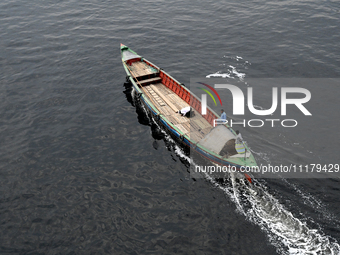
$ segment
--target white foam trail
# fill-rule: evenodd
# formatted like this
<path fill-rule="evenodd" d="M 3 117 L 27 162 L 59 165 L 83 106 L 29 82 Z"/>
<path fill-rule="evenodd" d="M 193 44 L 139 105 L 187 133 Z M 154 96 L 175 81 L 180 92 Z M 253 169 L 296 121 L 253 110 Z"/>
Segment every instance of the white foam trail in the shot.
<path fill-rule="evenodd" d="M 239 78 L 242 82 L 245 76 L 245 73 L 241 73 L 237 71 L 236 67 L 229 65 L 230 70 L 226 73 L 221 73 L 221 71 L 218 71 L 215 73 L 207 75 L 206 78 Z"/>
<path fill-rule="evenodd" d="M 236 67 L 230 65 L 227 67 L 231 68 L 225 73 L 221 73 L 221 71 L 217 71 L 217 72 L 212 74 L 206 75 L 206 78 L 235 78 L 235 77 L 243 81 L 245 76 L 245 73 L 242 73 L 237 71 Z"/>
<path fill-rule="evenodd" d="M 308 228 L 307 224 L 294 217 L 291 212 L 287 211 L 272 195 L 264 191 L 261 195 L 247 194 L 246 196 L 251 205 L 251 209 L 249 210 L 247 215 L 251 221 L 257 224 L 270 235 L 270 239 L 277 241 L 281 241 L 282 247 L 279 242 L 275 242 L 279 251 L 284 254 L 288 252 L 288 254 L 338 254 L 340 251 L 340 246 L 336 243 L 331 243 L 329 237 L 321 233 L 316 229 L 312 229 Z M 261 186 L 260 185 L 261 191 L 263 191 Z"/>
<path fill-rule="evenodd" d="M 267 233 L 269 240 L 277 249 L 280 254 L 304 255 L 309 254 L 340 254 L 340 245 L 330 237 L 320 232 L 320 230 L 308 228 L 307 224 L 295 217 L 275 198 L 271 194 L 267 192 L 263 184 L 256 182 L 256 186 L 249 186 L 244 183 L 244 180 L 239 180 L 239 183 L 235 182 L 233 176 L 231 176 L 231 182 L 226 182 L 226 186 L 223 186 L 218 183 L 207 174 L 205 176 L 215 187 L 220 189 L 234 201 L 239 212 L 246 216 L 248 220 L 258 225 L 261 229 Z"/>
<path fill-rule="evenodd" d="M 220 71 L 217 72 L 212 74 L 207 75 L 206 78 L 219 78 L 217 77 L 224 78 L 232 78 L 230 74 L 228 73 L 220 73 Z"/>
<path fill-rule="evenodd" d="M 217 182 L 207 173 L 203 173 L 206 179 L 210 181 L 215 187 L 221 190 L 235 203 L 237 211 L 245 216 L 247 220 L 256 224 L 266 233 L 271 244 L 275 246 L 280 254 L 300 255 L 313 254 L 340 254 L 340 247 L 338 243 L 330 237 L 322 233 L 321 230 L 309 228 L 306 223 L 296 217 L 290 212 L 273 196 L 268 192 L 264 184 L 256 182 L 254 186 L 246 185 L 245 180 L 241 179 L 237 183 L 235 176 L 231 175 L 229 180 L 223 185 Z"/>
<path fill-rule="evenodd" d="M 245 75 L 245 73 L 241 73 L 236 70 L 236 67 L 229 65 L 229 66 L 231 69 L 231 73 L 233 74 L 237 77 L 242 81 L 244 79 Z"/>
<path fill-rule="evenodd" d="M 135 87 L 134 89 L 133 85 L 130 93 L 133 99 L 135 100 L 135 95 L 136 95 L 135 91 Z"/>
<path fill-rule="evenodd" d="M 176 155 L 178 155 L 180 157 L 186 159 L 184 160 L 188 160 L 186 161 L 191 164 L 192 162 L 193 164 L 193 161 L 190 157 L 186 156 L 184 152 L 183 152 L 181 148 L 176 145 L 175 146 L 175 151 Z M 171 142 L 174 142 L 171 138 L 169 138 L 173 141 Z"/>
<path fill-rule="evenodd" d="M 241 81 L 243 81 L 245 77 L 246 74 L 244 73 L 239 72 L 236 67 L 232 65 L 228 65 L 228 68 L 226 72 L 218 71 L 214 73 L 207 75 L 206 74 L 206 78 L 218 77 L 219 78 L 230 78 L 234 79 L 237 78 Z M 241 61 L 244 63 L 240 63 L 241 60 L 243 60 L 243 57 L 239 56 L 234 57 L 230 57 L 224 56 L 224 58 L 228 58 L 233 60 L 234 63 L 236 59 L 236 64 L 237 66 L 241 66 L 242 68 L 247 69 L 247 65 L 251 65 L 251 63 L 247 61 Z M 220 65 L 222 66 L 226 66 L 226 63 L 224 63 Z M 231 60 L 227 61 L 230 62 L 230 61 Z"/>

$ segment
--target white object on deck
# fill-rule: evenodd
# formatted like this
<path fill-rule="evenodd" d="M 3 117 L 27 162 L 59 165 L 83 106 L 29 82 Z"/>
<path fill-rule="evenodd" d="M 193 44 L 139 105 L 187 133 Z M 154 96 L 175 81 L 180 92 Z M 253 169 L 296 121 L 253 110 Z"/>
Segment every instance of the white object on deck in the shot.
<path fill-rule="evenodd" d="M 190 106 L 183 108 L 180 110 L 180 112 L 183 116 L 184 115 L 188 112 L 190 111 Z"/>

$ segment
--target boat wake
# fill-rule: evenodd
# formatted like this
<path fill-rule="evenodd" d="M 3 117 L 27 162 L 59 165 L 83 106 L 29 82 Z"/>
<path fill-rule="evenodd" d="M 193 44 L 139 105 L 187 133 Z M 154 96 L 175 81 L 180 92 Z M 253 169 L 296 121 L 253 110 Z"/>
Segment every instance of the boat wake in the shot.
<path fill-rule="evenodd" d="M 245 216 L 247 220 L 256 224 L 265 232 L 266 232 L 270 242 L 277 248 L 278 253 L 283 254 L 340 254 L 340 246 L 334 239 L 322 233 L 321 230 L 309 228 L 306 223 L 297 218 L 290 212 L 272 195 L 268 192 L 265 184 L 254 181 L 254 185 L 245 185 L 243 178 L 236 182 L 234 176 L 230 176 L 230 180 L 228 180 L 222 185 L 214 180 L 208 175 L 204 176 L 217 188 L 221 189 L 237 205 L 237 210 Z"/>
<path fill-rule="evenodd" d="M 242 81 L 245 76 L 245 74 L 237 71 L 236 67 L 230 65 L 229 67 L 228 65 L 228 71 L 226 72 L 217 71 L 216 73 L 210 74 L 205 77 L 207 78 L 234 78 L 236 77 L 240 79 Z"/>
<path fill-rule="evenodd" d="M 247 220 L 257 225 L 267 234 L 269 241 L 276 249 L 279 254 L 301 255 L 312 254 L 340 254 L 340 247 L 336 240 L 322 232 L 321 230 L 308 227 L 306 222 L 297 218 L 282 205 L 268 190 L 264 181 L 253 180 L 253 184 L 249 186 L 247 179 L 238 179 L 232 174 L 226 179 L 222 183 L 213 178 L 207 173 L 203 173 L 205 178 L 216 188 L 220 190 L 232 200 L 236 204 L 236 209 L 240 214 L 244 215 Z M 162 132 L 167 143 L 178 157 L 190 164 L 195 166 L 195 162 L 176 143 L 166 131 L 165 132 L 155 119 L 149 115 L 147 110 L 142 103 L 140 104 L 143 110 L 148 117 L 150 123 L 156 124 L 161 133 Z"/>
<path fill-rule="evenodd" d="M 244 70 L 249 68 L 247 67 L 252 64 L 251 63 L 247 61 L 243 60 L 243 58 L 239 56 L 233 57 L 224 56 L 223 58 L 227 58 L 229 63 L 229 61 L 233 62 L 233 65 L 224 63 L 220 65 L 223 69 L 214 73 L 207 75 L 206 78 L 227 78 L 238 79 L 241 81 L 243 81 L 245 77 L 245 73 L 243 73 L 238 70 L 240 68 Z M 237 67 L 233 66 L 236 65 Z"/>

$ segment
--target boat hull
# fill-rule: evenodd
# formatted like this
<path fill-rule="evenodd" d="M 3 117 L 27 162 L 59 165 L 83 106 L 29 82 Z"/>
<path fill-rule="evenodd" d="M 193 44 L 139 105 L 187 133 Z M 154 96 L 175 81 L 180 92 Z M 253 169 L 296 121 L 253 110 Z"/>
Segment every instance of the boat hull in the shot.
<path fill-rule="evenodd" d="M 126 61 L 122 59 L 124 68 L 127 75 L 127 79 L 130 81 L 136 92 L 136 93 L 140 100 L 147 108 L 155 120 L 162 124 L 170 133 L 174 137 L 184 145 L 189 147 L 189 148 L 205 158 L 210 162 L 222 166 L 229 166 L 238 171 L 244 171 L 250 167 L 256 167 L 256 162 L 252 155 L 245 158 L 243 163 L 241 157 L 237 158 L 237 160 L 223 157 L 214 153 L 192 141 L 192 140 L 177 128 L 164 116 L 160 112 L 157 107 L 144 92 L 141 85 L 131 71 Z M 200 107 L 200 100 L 180 83 L 164 71 L 149 61 L 140 57 L 136 61 L 142 61 L 152 68 L 158 71 L 163 85 L 166 86 L 178 86 L 172 89 L 182 96 L 181 98 L 197 108 Z M 214 119 L 218 118 L 217 114 L 215 113 L 209 108 L 208 111 L 209 115 L 204 117 L 209 123 L 213 123 Z"/>

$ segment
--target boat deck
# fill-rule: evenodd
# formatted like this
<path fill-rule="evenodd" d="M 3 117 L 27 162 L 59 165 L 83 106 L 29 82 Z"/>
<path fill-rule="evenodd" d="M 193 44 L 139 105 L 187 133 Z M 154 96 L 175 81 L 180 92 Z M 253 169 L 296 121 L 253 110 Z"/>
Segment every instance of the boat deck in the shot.
<path fill-rule="evenodd" d="M 157 74 L 158 72 L 158 70 L 146 64 L 145 62 L 138 61 L 133 63 L 129 67 L 130 70 L 134 76 L 135 77 L 142 77 L 150 75 Z"/>
<path fill-rule="evenodd" d="M 218 154 L 223 153 L 221 154 L 235 155 L 234 140 L 230 141 L 232 142 L 231 147 L 225 146 L 228 141 L 234 138 L 234 134 L 224 127 L 220 127 L 214 128 L 201 114 L 194 110 L 190 117 L 185 117 L 177 112 L 184 108 L 190 106 L 187 102 L 182 99 L 174 92 L 163 84 L 161 82 L 161 78 L 159 77 L 158 70 L 146 64 L 145 62 L 138 61 L 131 64 L 130 70 L 139 86 L 141 86 L 145 94 L 160 112 L 163 117 L 181 131 L 182 135 L 187 135 L 193 143 L 198 144 L 198 143 L 206 147 L 210 150 Z M 215 139 L 209 139 L 212 135 Z"/>
<path fill-rule="evenodd" d="M 198 98 L 192 97 L 189 91 L 184 90 L 181 86 L 181 84 L 156 66 L 145 60 L 127 47 L 121 44 L 122 59 L 129 80 L 133 82 L 133 85 L 139 87 L 138 92 L 142 92 L 144 97 L 148 98 L 149 103 L 155 106 L 159 111 L 162 118 L 165 122 L 170 123 L 183 135 L 190 139 L 190 142 L 198 146 L 202 149 L 197 151 L 201 154 L 212 154 L 213 159 L 217 158 L 223 163 L 231 163 L 224 158 L 232 157 L 236 158 L 232 163 L 238 165 L 244 165 L 247 157 L 250 165 L 257 165 L 249 150 L 244 154 L 238 154 L 235 148 L 235 140 L 236 136 L 234 131 L 226 125 L 220 125 L 214 128 L 211 123 L 218 117 L 211 109 L 204 118 L 200 113 L 194 110 L 190 117 L 185 117 L 178 113 L 182 109 L 189 106 L 191 99 L 193 105 L 198 109 L 201 103 Z M 244 157 L 243 161 L 237 158 Z M 218 153 L 219 156 L 213 155 Z M 179 96 L 174 91 L 178 92 Z"/>
<path fill-rule="evenodd" d="M 211 124 L 201 116 L 198 112 L 194 110 L 194 116 L 188 117 L 184 117 L 179 114 L 178 111 L 185 107 L 190 105 L 184 101 L 174 92 L 165 86 L 161 83 L 156 83 L 143 86 L 144 90 L 147 95 L 151 100 L 164 117 L 176 127 L 185 135 L 191 138 L 195 143 L 199 142 L 202 138 L 210 132 L 212 128 Z"/>

